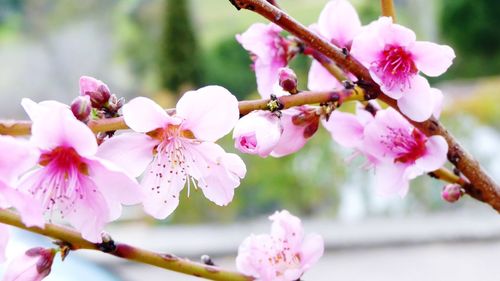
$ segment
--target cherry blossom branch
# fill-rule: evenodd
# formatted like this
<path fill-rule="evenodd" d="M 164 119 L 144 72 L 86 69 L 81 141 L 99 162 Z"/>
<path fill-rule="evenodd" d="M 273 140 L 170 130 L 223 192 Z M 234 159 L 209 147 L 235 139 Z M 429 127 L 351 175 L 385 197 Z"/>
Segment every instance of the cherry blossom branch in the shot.
<path fill-rule="evenodd" d="M 267 2 L 263 0 L 229 0 L 238 9 L 246 9 L 259 14 L 283 28 L 301 40 L 310 47 L 316 50 L 335 62 L 339 67 L 348 71 L 358 77 L 359 85 L 365 89 L 367 96 L 373 98 L 377 97 L 395 109 L 399 110 L 395 100 L 392 99 L 383 93 L 380 88 L 372 79 L 368 70 L 358 61 L 347 53 L 335 46 L 331 44 L 313 32 L 281 10 L 271 5 Z M 437 135 L 443 136 L 446 140 L 449 147 L 448 158 L 457 168 L 471 183 L 466 190 L 469 195 L 478 200 L 487 203 L 500 213 L 500 188 L 473 157 L 465 151 L 452 134 L 448 132 L 444 126 L 436 119 L 432 117 L 428 120 L 420 123 L 409 120 L 412 124 L 428 136 Z"/>
<path fill-rule="evenodd" d="M 381 6 L 382 14 L 383 16 L 392 17 L 392 18 L 395 23 L 396 19 L 396 15 L 393 1 L 391 0 L 381 0 Z"/>
<path fill-rule="evenodd" d="M 0 209 L 0 222 L 9 225 L 61 241 L 63 245 L 69 247 L 70 250 L 77 250 L 81 249 L 98 251 L 121 258 L 162 268 L 169 270 L 194 276 L 215 280 L 248 281 L 254 279 L 239 273 L 225 270 L 218 267 L 194 262 L 184 258 L 180 258 L 170 254 L 162 254 L 138 248 L 122 243 L 116 243 L 112 241 L 101 243 L 92 243 L 82 238 L 80 233 L 62 226 L 54 224 L 46 224 L 44 229 L 36 227 L 26 227 L 22 222 L 20 217 L 11 211 Z"/>
<path fill-rule="evenodd" d="M 255 110 L 269 110 L 270 103 L 279 103 L 279 109 L 284 109 L 307 104 L 318 104 L 332 102 L 341 102 L 359 100 L 364 100 L 363 91 L 355 89 L 353 90 L 329 91 L 320 92 L 304 91 L 294 95 L 278 97 L 275 101 L 268 99 L 264 99 L 240 101 L 239 106 L 240 115 L 243 116 Z M 89 121 L 87 124 L 94 133 L 127 129 L 129 128 L 122 117 L 111 118 Z M 31 121 L 11 121 L 13 120 L 3 121 L 0 120 L 0 135 L 5 135 L 20 136 L 29 135 L 31 130 Z M 166 111 L 170 111 L 174 109 L 166 109 Z"/>

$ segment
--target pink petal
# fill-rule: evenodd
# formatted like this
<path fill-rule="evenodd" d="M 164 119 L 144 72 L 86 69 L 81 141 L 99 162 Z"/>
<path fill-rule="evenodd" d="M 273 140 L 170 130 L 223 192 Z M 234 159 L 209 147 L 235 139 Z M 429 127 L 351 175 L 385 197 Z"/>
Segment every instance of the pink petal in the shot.
<path fill-rule="evenodd" d="M 304 126 L 298 126 L 292 123 L 292 117 L 301 112 L 295 108 L 290 108 L 282 111 L 281 124 L 283 128 L 283 132 L 280 140 L 271 154 L 271 156 L 276 157 L 281 157 L 295 152 L 301 149 L 309 139 L 304 137 Z"/>
<path fill-rule="evenodd" d="M 442 90 L 440 90 L 436 88 L 431 88 L 431 94 L 434 106 L 434 109 L 432 114 L 435 118 L 439 119 L 442 110 L 444 105 L 444 97 L 441 91 Z"/>
<path fill-rule="evenodd" d="M 255 55 L 259 58 L 265 61 L 269 61 L 272 59 L 272 55 L 270 51 L 270 45 L 282 30 L 280 27 L 273 23 L 266 24 L 260 23 L 255 23 L 250 26 L 247 31 L 242 34 L 236 35 L 237 41 L 248 51 Z"/>
<path fill-rule="evenodd" d="M 317 61 L 313 60 L 309 71 L 308 78 L 308 89 L 312 91 L 324 91 L 331 90 L 337 88 L 341 86 L 340 82 L 331 74 Z"/>
<path fill-rule="evenodd" d="M 418 159 L 417 159 L 415 164 L 424 171 L 429 172 L 433 171 L 438 169 L 444 165 L 447 159 L 448 145 L 445 139 L 441 136 L 432 136 L 427 139 L 426 146 L 426 151 L 425 155 Z"/>
<path fill-rule="evenodd" d="M 306 236 L 301 247 L 300 253 L 302 266 L 304 271 L 308 269 L 320 259 L 324 252 L 324 242 L 323 237 L 315 233 L 311 233 Z"/>
<path fill-rule="evenodd" d="M 376 166 L 375 175 L 375 186 L 377 193 L 385 196 L 389 195 L 398 194 L 403 197 L 407 192 L 409 188 L 409 180 L 405 176 L 405 172 L 408 166 L 402 163 L 395 163 L 390 162 L 382 164 Z"/>
<path fill-rule="evenodd" d="M 34 166 L 37 162 L 39 155 L 39 153 L 30 143 L 23 139 L 18 139 L 8 136 L 0 136 L 0 155 L 2 155 L 0 158 L 0 179 L 8 183 L 10 183 L 17 179 L 21 174 Z"/>
<path fill-rule="evenodd" d="M 387 17 L 381 17 L 378 21 L 378 27 L 379 35 L 384 41 L 386 45 L 393 45 L 400 46 L 404 47 L 412 45 L 416 40 L 416 35 L 412 30 L 401 25 L 392 23 L 392 19 Z"/>
<path fill-rule="evenodd" d="M 284 210 L 279 212 L 277 211 L 268 218 L 273 222 L 271 228 L 271 236 L 279 239 L 288 241 L 293 249 L 299 247 L 302 241 L 304 234 L 302 224 L 299 218 L 290 214 L 287 210 Z"/>
<path fill-rule="evenodd" d="M 234 154 L 228 154 L 218 145 L 213 143 L 205 142 L 197 145 L 193 145 L 189 150 L 193 153 L 193 159 L 196 159 L 197 166 L 189 169 L 199 169 L 195 173 L 190 171 L 189 174 L 195 176 L 199 186 L 202 190 L 206 198 L 220 206 L 226 205 L 231 202 L 234 195 L 234 190 L 240 183 L 240 176 L 244 176 L 246 169 L 245 165 L 241 159 Z"/>
<path fill-rule="evenodd" d="M 154 161 L 147 170 L 142 179 L 141 185 L 145 194 L 145 198 L 143 203 L 145 212 L 157 219 L 163 219 L 170 215 L 177 207 L 179 203 L 179 194 L 186 182 L 186 177 L 181 173 L 180 166 L 176 166 L 172 168 L 172 173 L 165 173 L 161 180 L 155 175 L 155 167 L 152 166 L 156 163 Z"/>
<path fill-rule="evenodd" d="M 82 177 L 81 180 L 82 185 L 89 191 L 83 199 L 78 199 L 73 202 L 67 201 L 62 201 L 58 207 L 61 210 L 70 210 L 63 213 L 66 220 L 76 229 L 81 233 L 83 238 L 91 242 L 98 243 L 102 242 L 101 234 L 104 228 L 105 224 L 111 220 L 109 205 L 103 195 L 95 184 L 87 177 Z M 96 193 L 91 191 L 96 190 Z"/>
<path fill-rule="evenodd" d="M 0 263 L 3 263 L 6 259 L 5 251 L 7 246 L 7 243 L 9 239 L 9 231 L 7 225 L 1 224 L 0 225 Z"/>
<path fill-rule="evenodd" d="M 398 106 L 402 113 L 412 120 L 414 121 L 421 122 L 427 120 L 432 114 L 434 110 L 435 106 L 433 103 L 434 101 L 431 90 L 430 86 L 426 79 L 421 76 L 417 75 L 411 82 L 411 86 L 398 101 Z"/>
<path fill-rule="evenodd" d="M 106 160 L 95 157 L 88 160 L 90 176 L 106 201 L 108 205 L 109 214 L 109 221 L 117 219 L 121 214 L 121 204 L 130 205 L 141 203 L 144 197 L 142 190 L 136 180 L 127 174 L 113 163 Z"/>
<path fill-rule="evenodd" d="M 38 103 L 35 102 L 30 99 L 26 98 L 22 98 L 21 104 L 23 108 L 30 118 L 33 121 L 38 118 L 43 118 L 47 112 L 51 111 L 54 108 L 65 108 L 69 109 L 69 106 L 65 104 L 52 100 L 43 101 Z"/>
<path fill-rule="evenodd" d="M 4 184 L 1 180 L 0 182 L 0 208 L 8 208 L 12 206 L 18 211 L 21 216 L 22 220 L 25 225 L 29 227 L 33 226 L 37 226 L 43 228 L 45 224 L 45 220 L 43 216 L 44 211 L 40 203 L 32 197 Z"/>
<path fill-rule="evenodd" d="M 97 156 L 109 160 L 127 171 L 131 176 L 136 177 L 141 175 L 152 160 L 154 147 L 158 144 L 158 141 L 145 134 L 127 133 L 115 136 L 107 140 L 99 146 Z"/>
<path fill-rule="evenodd" d="M 43 117 L 34 119 L 31 131 L 32 133 L 31 142 L 43 150 L 50 150 L 59 146 L 65 146 L 74 148 L 80 156 L 90 156 L 95 154 L 97 150 L 97 145 L 95 137 L 91 130 L 86 125 L 75 118 L 69 108 L 51 105 L 51 106 L 43 108 L 44 113 Z"/>
<path fill-rule="evenodd" d="M 226 89 L 219 86 L 207 86 L 194 91 L 190 91 L 185 93 L 178 102 L 176 108 L 176 112 L 177 116 L 184 118 L 183 128 L 192 131 L 198 140 L 215 141 L 227 134 L 232 130 L 239 118 L 238 100 Z"/>
<path fill-rule="evenodd" d="M 356 115 L 343 112 L 337 110 L 332 113 L 328 121 L 322 119 L 323 126 L 330 132 L 333 139 L 341 145 L 352 148 L 359 146 L 363 138 L 364 125 L 357 119 Z"/>
<path fill-rule="evenodd" d="M 418 69 L 424 73 L 429 76 L 438 76 L 442 74 L 451 66 L 452 62 L 455 57 L 455 54 L 452 48 L 446 45 L 440 45 L 430 42 L 420 41 L 415 43 L 411 50 L 411 52 L 413 55 L 415 63 Z"/>
<path fill-rule="evenodd" d="M 328 2 L 321 12 L 318 22 L 318 26 L 319 32 L 329 40 L 335 39 L 333 40 L 338 43 L 338 47 L 347 47 L 355 36 L 361 31 L 361 23 L 354 7 L 346 0 L 337 0 Z"/>
<path fill-rule="evenodd" d="M 149 132 L 159 128 L 163 128 L 169 124 L 179 124 L 179 121 L 170 116 L 156 103 L 150 99 L 145 97 L 137 97 L 125 104 L 122 109 L 125 122 L 131 129 L 137 132 Z"/>
<path fill-rule="evenodd" d="M 268 62 L 261 59 L 255 61 L 254 65 L 256 76 L 257 85 L 257 89 L 261 97 L 264 99 L 270 98 L 270 96 L 275 92 L 274 88 L 279 87 L 279 69 L 287 65 L 284 63 Z"/>

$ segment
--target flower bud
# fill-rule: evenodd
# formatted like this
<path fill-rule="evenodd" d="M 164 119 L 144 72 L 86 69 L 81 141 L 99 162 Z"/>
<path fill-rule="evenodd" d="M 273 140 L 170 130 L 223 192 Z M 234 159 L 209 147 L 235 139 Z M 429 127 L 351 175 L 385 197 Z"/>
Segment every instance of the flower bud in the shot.
<path fill-rule="evenodd" d="M 443 200 L 447 201 L 447 202 L 451 203 L 455 202 L 459 200 L 463 194 L 462 187 L 458 184 L 448 184 L 443 187 L 442 196 Z"/>
<path fill-rule="evenodd" d="M 295 94 L 298 92 L 297 89 L 297 77 L 293 70 L 287 67 L 284 67 L 279 69 L 279 74 L 278 72 L 279 78 L 279 84 L 283 89 L 284 90 L 291 93 L 291 94 Z"/>
<path fill-rule="evenodd" d="M 235 142 L 235 147 L 241 152 L 249 154 L 257 154 L 262 157 L 266 157 L 271 153 L 278 143 L 280 139 L 282 131 L 281 125 L 278 117 L 271 113 L 266 111 L 254 111 L 238 120 L 233 132 L 233 138 Z"/>
<path fill-rule="evenodd" d="M 74 116 L 79 120 L 85 122 L 87 121 L 90 115 L 92 109 L 90 97 L 88 96 L 77 96 L 79 97 L 75 98 L 71 104 L 71 110 Z"/>
<path fill-rule="evenodd" d="M 107 85 L 101 81 L 89 76 L 82 76 L 79 81 L 80 85 L 80 95 L 84 95 L 89 96 L 93 107 L 99 109 L 105 106 L 111 96 L 110 91 Z"/>
<path fill-rule="evenodd" d="M 25 252 L 25 254 L 11 261 L 7 269 L 3 278 L 3 281 L 26 280 L 41 280 L 49 275 L 53 262 L 56 251 L 55 249 L 47 249 L 39 247 L 37 248 L 33 248 Z"/>

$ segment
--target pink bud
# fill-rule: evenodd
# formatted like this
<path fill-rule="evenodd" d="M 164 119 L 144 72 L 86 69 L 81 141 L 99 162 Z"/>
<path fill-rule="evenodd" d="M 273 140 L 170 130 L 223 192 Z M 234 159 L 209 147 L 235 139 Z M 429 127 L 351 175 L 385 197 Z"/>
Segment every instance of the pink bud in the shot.
<path fill-rule="evenodd" d="M 90 115 L 92 108 L 91 104 L 91 100 L 89 96 L 77 96 L 79 97 L 75 98 L 71 104 L 71 110 L 74 116 L 79 120 L 85 122 L 87 121 Z"/>
<path fill-rule="evenodd" d="M 56 251 L 55 249 L 47 249 L 39 247 L 37 248 L 33 248 L 25 252 L 25 254 L 11 261 L 11 262 L 7 268 L 3 281 L 26 280 L 35 281 L 39 281 L 49 275 L 53 261 Z"/>
<path fill-rule="evenodd" d="M 443 187 L 442 196 L 443 200 L 444 200 L 450 203 L 453 203 L 459 200 L 463 194 L 463 192 L 461 186 L 457 184 L 448 184 Z"/>
<path fill-rule="evenodd" d="M 262 157 L 266 157 L 271 153 L 278 143 L 282 133 L 282 129 L 280 123 L 279 118 L 273 114 L 267 111 L 254 111 L 238 120 L 233 132 L 233 138 L 235 142 L 235 147 L 241 152 L 249 154 L 257 154 Z"/>
<path fill-rule="evenodd" d="M 295 94 L 298 92 L 297 89 L 297 77 L 294 71 L 288 67 L 284 67 L 279 69 L 279 74 L 278 72 L 279 78 L 279 84 L 283 89 L 283 90 L 292 93 L 290 94 Z"/>
<path fill-rule="evenodd" d="M 80 95 L 85 95 L 89 96 L 93 107 L 99 109 L 105 106 L 111 96 L 110 91 L 107 85 L 101 81 L 89 76 L 82 76 L 79 81 L 80 87 Z"/>

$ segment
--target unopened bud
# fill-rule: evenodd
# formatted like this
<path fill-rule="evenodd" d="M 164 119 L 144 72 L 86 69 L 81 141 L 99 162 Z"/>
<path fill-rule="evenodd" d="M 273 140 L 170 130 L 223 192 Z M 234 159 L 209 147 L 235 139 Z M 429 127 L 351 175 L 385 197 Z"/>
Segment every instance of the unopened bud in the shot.
<path fill-rule="evenodd" d="M 89 96 L 93 107 L 99 109 L 105 106 L 111 96 L 110 91 L 106 84 L 99 80 L 92 77 L 86 76 L 82 76 L 79 81 L 80 85 L 80 95 L 85 95 Z"/>
<path fill-rule="evenodd" d="M 4 281 L 11 280 L 41 280 L 45 277 L 49 275 L 53 262 L 56 251 L 55 249 L 47 249 L 39 247 L 40 248 L 33 248 L 25 252 L 25 254 L 17 258 L 10 263 L 7 269 L 4 274 L 3 279 Z"/>
<path fill-rule="evenodd" d="M 288 67 L 284 67 L 279 69 L 279 84 L 283 89 L 283 90 L 292 93 L 290 94 L 295 94 L 298 92 L 297 89 L 297 77 L 294 71 Z"/>
<path fill-rule="evenodd" d="M 79 96 L 73 100 L 71 104 L 71 110 L 74 116 L 79 120 L 85 122 L 87 121 L 90 115 L 92 109 L 90 97 L 88 96 Z"/>
<path fill-rule="evenodd" d="M 455 202 L 459 200 L 463 194 L 462 187 L 458 184 L 448 184 L 443 187 L 442 194 L 441 193 L 443 200 L 444 200 L 450 203 L 451 203 Z"/>

